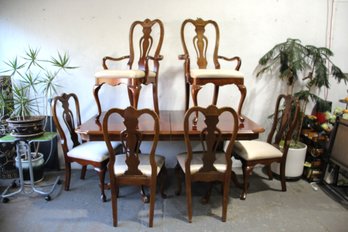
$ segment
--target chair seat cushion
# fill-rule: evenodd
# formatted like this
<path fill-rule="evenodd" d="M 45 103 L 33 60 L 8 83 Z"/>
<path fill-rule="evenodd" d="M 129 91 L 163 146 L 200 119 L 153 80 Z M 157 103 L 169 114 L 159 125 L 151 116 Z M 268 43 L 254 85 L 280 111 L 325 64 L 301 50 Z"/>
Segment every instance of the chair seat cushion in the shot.
<path fill-rule="evenodd" d="M 244 78 L 244 74 L 239 71 L 232 69 L 191 69 L 191 73 L 190 73 L 192 78 Z"/>
<path fill-rule="evenodd" d="M 80 159 L 93 161 L 97 162 L 101 162 L 109 158 L 109 153 L 105 142 L 103 141 L 92 141 L 83 143 L 82 144 L 71 149 L 67 154 L 67 156 Z M 120 144 L 117 142 L 113 142 L 111 143 L 114 149 Z"/>
<path fill-rule="evenodd" d="M 124 174 L 124 173 L 128 168 L 127 164 L 125 162 L 126 158 L 126 154 L 118 154 L 120 155 L 116 155 L 116 158 L 114 166 L 114 171 L 116 176 L 119 176 Z M 141 154 L 139 155 L 140 163 L 138 167 L 138 168 L 143 174 L 147 176 L 151 176 L 151 167 L 149 158 L 149 154 Z M 164 157 L 160 155 L 155 155 L 155 160 L 157 167 L 157 174 L 159 173 L 165 162 L 165 157 Z"/>
<path fill-rule="evenodd" d="M 141 70 L 103 70 L 95 73 L 95 77 L 98 78 L 144 78 L 145 76 L 145 72 Z M 156 73 L 151 71 L 150 70 L 148 76 L 151 77 L 155 77 L 156 75 Z"/>
<path fill-rule="evenodd" d="M 246 160 L 251 160 L 260 159 L 273 158 L 282 157 L 283 153 L 278 149 L 270 144 L 262 141 L 250 140 L 252 141 L 247 141 L 241 140 L 243 141 L 236 141 L 234 145 L 234 152 L 236 153 L 241 157 Z"/>
<path fill-rule="evenodd" d="M 202 157 L 203 159 L 203 153 L 201 152 L 194 152 L 192 155 L 191 165 L 190 166 L 190 170 L 191 174 L 197 173 L 203 166 L 203 162 Z M 216 159 L 214 163 L 214 167 L 220 172 L 225 172 L 226 168 L 226 164 L 225 153 L 221 152 L 223 153 L 216 153 Z M 185 163 L 187 155 L 187 153 L 181 153 L 177 155 L 177 160 L 179 164 L 184 172 L 185 174 Z"/>

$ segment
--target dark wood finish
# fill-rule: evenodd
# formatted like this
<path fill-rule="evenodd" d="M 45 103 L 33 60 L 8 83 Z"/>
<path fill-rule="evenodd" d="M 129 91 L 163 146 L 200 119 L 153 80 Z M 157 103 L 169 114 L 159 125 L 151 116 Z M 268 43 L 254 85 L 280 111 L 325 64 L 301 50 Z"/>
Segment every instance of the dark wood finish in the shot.
<path fill-rule="evenodd" d="M 103 69 L 109 69 L 107 62 L 110 61 L 121 61 L 128 60 L 127 64 L 130 70 L 132 69 L 135 57 L 134 46 L 139 45 L 139 51 L 138 70 L 141 70 L 145 72 L 144 78 L 121 78 L 117 77 L 111 78 L 104 78 L 102 77 L 96 78 L 96 82 L 93 93 L 98 107 L 98 115 L 100 115 L 102 111 L 98 93 L 102 85 L 106 83 L 115 86 L 121 84 L 127 84 L 128 92 L 130 102 L 133 107 L 137 108 L 139 96 L 142 84 L 147 85 L 152 83 L 153 100 L 154 108 L 158 115 L 159 112 L 158 99 L 158 83 L 159 61 L 163 59 L 163 57 L 160 53 L 163 41 L 164 33 L 164 27 L 162 22 L 158 19 L 151 20 L 146 18 L 144 21 L 136 21 L 131 24 L 129 35 L 129 55 L 115 58 L 113 57 L 107 56 L 103 58 Z M 134 35 L 139 31 L 143 33 L 139 41 L 134 41 L 136 36 Z M 151 34 L 152 30 L 157 26 L 159 27 L 159 34 L 155 35 Z M 154 72 L 155 76 L 148 75 L 150 71 Z M 149 63 L 154 63 L 151 69 Z M 157 40 L 152 36 L 158 36 Z M 139 26 L 141 30 L 136 30 Z M 153 42 L 157 41 L 157 45 Z"/>
<path fill-rule="evenodd" d="M 273 118 L 273 122 L 272 127 L 268 135 L 267 139 L 267 143 L 271 144 L 282 151 L 284 153 L 281 157 L 262 159 L 246 160 L 240 157 L 242 163 L 243 177 L 243 191 L 240 198 L 245 201 L 249 184 L 249 177 L 251 174 L 255 165 L 260 164 L 266 165 L 268 172 L 269 179 L 273 179 L 270 167 L 271 163 L 276 162 L 280 163 L 280 176 L 282 191 L 286 191 L 285 170 L 286 160 L 289 147 L 290 143 L 292 140 L 295 128 L 298 122 L 299 110 L 299 103 L 293 96 L 289 95 L 279 95 L 277 99 L 274 113 Z M 281 140 L 284 140 L 284 145 L 283 149 L 279 149 L 279 144 Z"/>
<path fill-rule="evenodd" d="M 160 111 L 161 118 L 159 118 L 160 128 L 159 140 L 184 140 L 184 132 L 183 123 L 185 111 Z M 87 141 L 103 141 L 103 135 L 101 123 L 105 115 L 104 111 L 98 120 L 96 115 L 80 125 L 75 131 L 80 134 L 81 138 Z M 242 140 L 248 140 L 257 139 L 260 133 L 264 132 L 264 128 L 243 115 L 244 119 L 244 123 L 239 125 L 239 131 L 238 129 L 237 139 Z M 110 122 L 109 130 L 112 140 L 119 141 L 119 135 L 123 127 L 122 119 L 117 119 L 114 121 Z M 230 128 L 231 121 L 223 115 L 219 123 L 223 138 L 229 139 L 232 132 Z M 153 131 L 150 130 L 148 126 L 152 124 L 141 123 L 139 126 L 143 133 L 143 140 L 152 140 L 153 136 Z M 199 130 L 191 130 L 191 134 L 196 134 L 198 140 L 199 138 L 199 131 L 201 127 L 200 122 L 197 126 Z"/>
<path fill-rule="evenodd" d="M 188 110 L 183 121 L 185 142 L 186 146 L 186 159 L 184 168 L 178 161 L 177 169 L 180 168 L 185 170 L 185 179 L 187 203 L 188 221 L 192 223 L 192 205 L 191 186 L 192 182 L 200 181 L 203 182 L 221 182 L 223 191 L 222 206 L 222 221 L 226 222 L 229 190 L 232 170 L 232 161 L 231 161 L 233 145 L 237 135 L 238 127 L 238 115 L 232 108 L 228 107 L 218 108 L 211 104 L 209 107 L 205 108 L 197 107 L 193 107 Z M 203 155 L 202 160 L 203 166 L 195 173 L 191 173 L 191 162 L 196 152 L 192 152 L 192 137 L 194 137 L 192 131 L 192 117 L 196 112 L 201 113 L 203 116 L 198 118 L 198 123 L 202 125 L 202 129 L 196 131 L 199 135 L 202 146 L 202 151 Z M 229 138 L 227 148 L 224 154 L 226 164 L 226 168 L 223 173 L 214 166 L 215 159 L 217 158 L 215 154 L 223 152 L 218 150 L 218 146 L 225 140 L 222 136 L 222 131 L 219 126 L 220 118 L 218 117 L 223 114 L 229 117 L 231 122 L 229 125 L 232 134 Z M 179 177 L 178 182 L 179 186 L 177 194 L 180 194 L 181 188 L 181 181 Z"/>
<path fill-rule="evenodd" d="M 158 116 L 154 111 L 147 109 L 138 110 L 132 107 L 129 107 L 124 110 L 115 108 L 108 111 L 103 120 L 103 135 L 109 151 L 110 159 L 108 166 L 111 184 L 113 220 L 113 225 L 117 227 L 117 198 L 119 185 L 131 185 L 148 186 L 150 189 L 149 226 L 149 227 L 153 227 L 154 208 L 156 192 L 157 172 L 157 165 L 155 159 L 155 153 L 159 137 L 159 125 L 160 127 Z M 119 116 L 123 120 L 123 129 L 118 136 L 122 144 L 123 150 L 126 156 L 125 164 L 129 168 L 122 174 L 116 177 L 114 167 L 117 155 L 125 155 L 123 154 L 118 154 L 111 145 L 112 133 L 111 129 L 113 124 L 111 122 L 117 119 L 113 116 Z M 144 124 L 146 124 L 146 131 L 151 129 L 153 132 L 151 150 L 148 156 L 151 169 L 151 175 L 149 176 L 142 173 L 139 169 L 140 159 L 139 157 L 143 155 L 140 151 L 140 146 L 142 141 L 143 135 L 142 129 Z M 139 125 L 140 118 L 146 115 L 149 116 L 145 120 L 143 124 Z M 165 164 L 163 164 L 162 169 L 158 174 L 165 173 Z M 164 178 L 162 178 L 162 196 L 164 196 L 163 189 L 163 184 Z"/>
<path fill-rule="evenodd" d="M 179 59 L 184 60 L 185 84 L 185 109 L 188 110 L 189 106 L 189 95 L 190 85 L 192 86 L 191 91 L 194 106 L 198 105 L 197 95 L 203 85 L 210 83 L 214 84 L 215 86 L 212 104 L 216 106 L 218 98 L 219 87 L 229 84 L 235 84 L 238 88 L 241 94 L 241 97 L 239 102 L 238 111 L 241 121 L 243 121 L 242 112 L 241 113 L 247 90 L 244 84 L 244 79 L 235 77 L 227 78 L 192 78 L 190 71 L 192 67 L 191 59 L 197 58 L 196 62 L 199 69 L 206 69 L 208 64 L 208 59 L 207 55 L 208 45 L 213 45 L 213 57 L 210 58 L 212 61 L 216 69 L 220 69 L 219 59 L 236 63 L 235 70 L 239 70 L 241 65 L 241 59 L 237 56 L 229 58 L 219 55 L 219 47 L 220 33 L 218 25 L 214 20 L 204 20 L 200 18 L 195 20 L 191 19 L 186 19 L 181 26 L 181 40 L 184 52 L 184 54 L 179 56 Z M 208 36 L 205 34 L 206 30 L 211 25 L 215 31 L 215 44 L 214 41 L 214 36 L 210 37 L 212 42 L 208 44 Z M 191 24 L 194 28 L 193 36 L 189 37 L 188 29 Z M 194 50 L 190 54 L 190 49 L 188 49 L 188 41 L 193 43 Z"/>
<path fill-rule="evenodd" d="M 82 143 L 79 142 L 79 135 L 76 131 L 76 127 L 80 127 L 81 123 L 80 108 L 78 99 L 76 95 L 72 93 L 70 94 L 65 94 L 65 93 L 60 96 L 54 97 L 52 104 L 52 110 L 53 120 L 55 124 L 60 137 L 62 149 L 63 150 L 65 166 L 65 190 L 68 191 L 70 187 L 71 171 L 71 163 L 75 162 L 82 165 L 81 175 L 80 178 L 83 179 L 85 178 L 86 169 L 87 165 L 92 165 L 97 171 L 98 169 L 100 183 L 101 193 L 101 198 L 105 203 L 106 197 L 104 191 L 104 182 L 108 159 L 101 162 L 97 162 L 86 159 L 81 159 L 70 157 L 66 154 L 70 151 L 69 145 L 71 142 L 73 148 L 78 146 Z M 62 112 L 62 116 L 59 116 L 58 112 Z"/>

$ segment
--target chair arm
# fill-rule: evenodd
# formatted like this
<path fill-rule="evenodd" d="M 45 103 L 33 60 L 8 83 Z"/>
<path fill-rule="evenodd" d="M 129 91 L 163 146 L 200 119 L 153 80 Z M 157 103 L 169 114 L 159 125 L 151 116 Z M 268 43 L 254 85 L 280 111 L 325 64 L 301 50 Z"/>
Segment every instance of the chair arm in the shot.
<path fill-rule="evenodd" d="M 102 61 L 102 64 L 104 69 L 108 69 L 107 64 L 106 66 L 106 61 L 108 60 L 115 61 L 119 61 L 130 58 L 130 56 L 128 55 L 126 56 L 125 56 L 114 58 L 116 57 L 105 56 Z"/>
<path fill-rule="evenodd" d="M 187 54 L 182 54 L 178 56 L 178 59 L 181 60 L 185 60 L 189 59 L 189 55 Z"/>
<path fill-rule="evenodd" d="M 237 64 L 235 68 L 237 70 L 239 70 L 241 65 L 241 58 L 237 56 L 230 58 L 229 58 L 222 56 L 218 56 L 219 59 L 222 59 L 226 61 L 237 61 Z"/>
<path fill-rule="evenodd" d="M 155 60 L 160 61 L 158 60 L 163 60 L 163 55 L 159 55 L 154 57 L 152 56 L 148 56 L 148 59 L 153 60 Z"/>

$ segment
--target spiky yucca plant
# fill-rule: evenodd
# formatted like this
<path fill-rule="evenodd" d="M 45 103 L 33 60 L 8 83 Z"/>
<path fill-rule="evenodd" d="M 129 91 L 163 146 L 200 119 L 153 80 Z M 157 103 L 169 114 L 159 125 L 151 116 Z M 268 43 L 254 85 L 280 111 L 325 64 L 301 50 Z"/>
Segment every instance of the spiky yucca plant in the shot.
<path fill-rule="evenodd" d="M 69 65 L 70 59 L 67 53 L 63 53 L 57 52 L 56 56 L 49 59 L 39 59 L 39 49 L 34 49 L 30 47 L 25 52 L 23 56 L 18 56 L 13 59 L 4 62 L 7 68 L 0 72 L 11 76 L 13 81 L 13 94 L 14 110 L 12 116 L 15 116 L 19 119 L 23 119 L 27 116 L 37 115 L 42 114 L 47 115 L 47 109 L 48 99 L 54 96 L 57 92 L 60 86 L 57 81 L 60 73 L 69 69 L 77 68 Z"/>

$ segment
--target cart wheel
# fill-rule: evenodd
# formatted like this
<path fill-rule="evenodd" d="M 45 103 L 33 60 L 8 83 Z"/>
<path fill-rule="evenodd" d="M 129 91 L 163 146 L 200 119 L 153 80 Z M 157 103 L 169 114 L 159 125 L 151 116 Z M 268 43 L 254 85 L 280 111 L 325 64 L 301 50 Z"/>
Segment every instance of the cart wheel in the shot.
<path fill-rule="evenodd" d="M 16 182 L 14 180 L 11 185 L 11 188 L 16 188 L 17 186 Z"/>
<path fill-rule="evenodd" d="M 2 199 L 2 203 L 8 203 L 10 201 L 9 198 L 5 197 L 3 198 Z"/>
<path fill-rule="evenodd" d="M 50 201 L 51 199 L 50 195 L 47 195 L 45 198 L 46 201 Z"/>

